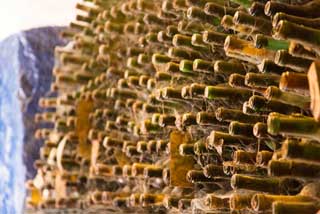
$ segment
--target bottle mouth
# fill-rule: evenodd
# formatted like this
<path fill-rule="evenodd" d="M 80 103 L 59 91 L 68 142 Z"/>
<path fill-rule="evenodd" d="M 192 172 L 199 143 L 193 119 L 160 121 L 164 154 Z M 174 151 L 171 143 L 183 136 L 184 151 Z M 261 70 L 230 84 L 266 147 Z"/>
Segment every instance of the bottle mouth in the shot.
<path fill-rule="evenodd" d="M 213 174 L 209 171 L 211 171 L 209 167 L 207 165 L 203 170 L 205 176 L 209 178 L 215 177 L 211 175 Z M 210 202 L 209 203 L 210 205 Z"/>
<path fill-rule="evenodd" d="M 211 98 L 210 92 L 210 88 L 208 85 L 205 89 L 204 93 L 204 97 L 207 98 Z"/>
<path fill-rule="evenodd" d="M 129 198 L 129 202 L 130 206 L 137 206 L 139 203 L 140 194 L 131 194 L 131 196 Z"/>
<path fill-rule="evenodd" d="M 250 8 L 249 9 L 249 13 L 254 16 L 260 15 L 258 13 L 258 12 L 260 8 L 258 7 L 260 6 L 258 2 L 253 2 Z"/>
<path fill-rule="evenodd" d="M 246 87 L 245 80 L 244 76 L 239 74 L 232 74 L 229 78 L 229 82 L 228 80 L 229 85 L 230 85 L 234 87 Z"/>
<path fill-rule="evenodd" d="M 118 207 L 123 207 L 121 208 L 125 207 L 128 207 L 128 203 L 126 198 L 124 198 L 116 197 L 115 199 L 114 197 L 112 204 L 113 202 L 113 206 Z"/>
<path fill-rule="evenodd" d="M 233 189 L 237 189 L 238 188 L 237 184 L 238 184 L 241 178 L 240 175 L 236 174 L 235 174 L 231 177 L 230 182 L 230 184 Z"/>
<path fill-rule="evenodd" d="M 277 51 L 275 55 L 274 62 L 279 65 L 282 65 L 283 64 L 284 54 L 286 52 L 279 50 L 281 51 Z"/>
<path fill-rule="evenodd" d="M 281 79 L 279 85 L 280 90 L 286 91 L 288 89 L 290 77 L 289 78 L 290 73 L 288 72 L 286 72 L 281 75 Z"/>
<path fill-rule="evenodd" d="M 180 71 L 184 72 L 185 73 L 193 73 L 193 63 L 194 65 L 193 61 L 189 60 L 181 60 L 179 66 Z"/>
<path fill-rule="evenodd" d="M 132 167 L 129 165 L 124 165 L 123 170 L 123 176 L 126 177 L 133 175 L 132 174 Z"/>
<path fill-rule="evenodd" d="M 142 174 L 144 170 L 144 167 L 137 165 L 133 165 L 131 169 L 131 172 L 132 176 L 137 176 Z"/>
<path fill-rule="evenodd" d="M 218 133 L 214 131 L 210 134 L 209 138 L 210 136 L 211 140 L 211 145 L 213 145 L 215 149 L 216 149 L 218 153 L 222 153 L 222 149 L 224 142 L 224 140 L 222 136 L 219 136 L 219 133 Z"/>
<path fill-rule="evenodd" d="M 194 11 L 195 13 L 194 9 L 196 8 L 192 7 L 189 7 L 187 10 L 187 17 L 188 19 L 192 19 L 194 15 Z"/>
<path fill-rule="evenodd" d="M 285 178 L 283 181 L 283 185 L 281 187 L 285 193 L 292 195 L 295 195 L 299 193 L 303 189 L 304 185 L 304 181 L 299 179 L 291 178 Z"/>
<path fill-rule="evenodd" d="M 277 22 L 273 21 L 276 22 L 272 25 L 276 25 L 273 28 L 273 34 L 272 36 L 276 39 L 286 39 L 284 35 L 283 36 L 284 26 L 285 22 L 288 22 L 284 20 L 280 20 Z M 275 61 L 276 63 L 276 58 Z"/>
<path fill-rule="evenodd" d="M 205 43 L 209 44 L 210 43 L 209 38 L 209 33 L 211 32 L 207 31 L 204 31 L 202 38 L 204 43 Z"/>
<path fill-rule="evenodd" d="M 185 29 L 188 24 L 186 21 L 179 21 L 177 28 L 177 29 L 179 32 L 183 32 L 184 28 Z"/>
<path fill-rule="evenodd" d="M 233 167 L 230 165 L 225 164 L 224 166 L 223 164 L 223 173 L 226 175 L 232 175 L 232 173 L 231 172 Z"/>
<path fill-rule="evenodd" d="M 276 13 L 272 20 L 272 24 L 273 28 L 276 28 L 279 22 L 284 19 L 285 14 L 281 12 L 277 13 Z"/>
<path fill-rule="evenodd" d="M 268 39 L 261 34 L 256 34 L 256 36 L 254 38 L 254 43 L 256 48 L 261 48 L 267 45 L 268 43 Z"/>
<path fill-rule="evenodd" d="M 265 4 L 264 13 L 268 16 L 274 15 L 272 13 L 272 12 L 271 8 L 272 10 L 272 6 L 271 1 L 269 1 Z"/>
<path fill-rule="evenodd" d="M 161 97 L 165 99 L 169 98 L 168 96 L 169 94 L 169 90 L 171 89 L 167 88 L 163 88 L 161 91 Z"/>
<path fill-rule="evenodd" d="M 181 40 L 179 39 L 181 39 L 180 34 L 176 34 L 173 36 L 172 43 L 174 46 L 178 46 L 183 45 Z"/>
<path fill-rule="evenodd" d="M 221 25 L 226 28 L 230 28 L 233 27 L 233 17 L 229 15 L 225 15 L 221 20 Z"/>
<path fill-rule="evenodd" d="M 280 122 L 276 115 L 270 114 L 268 117 L 267 121 L 268 131 L 269 133 L 274 134 L 278 134 L 278 133 L 280 129 Z"/>
<path fill-rule="evenodd" d="M 199 125 L 203 124 L 203 117 L 205 113 L 206 112 L 198 112 L 196 116 L 196 121 L 198 125 L 199 123 Z"/>
<path fill-rule="evenodd" d="M 266 73 L 268 70 L 268 64 L 272 63 L 270 64 L 274 63 L 268 60 L 264 59 L 261 63 L 257 65 L 258 69 L 261 73 Z"/>
<path fill-rule="evenodd" d="M 212 11 L 211 8 L 212 6 L 210 4 L 206 3 L 204 7 L 204 11 L 206 14 L 213 15 L 211 12 Z"/>
<path fill-rule="evenodd" d="M 256 163 L 259 165 L 263 165 L 264 164 L 263 161 L 263 154 L 260 152 L 258 152 L 256 156 Z"/>
<path fill-rule="evenodd" d="M 223 107 L 219 107 L 215 112 L 215 116 L 217 120 L 222 121 L 223 121 L 224 115 L 224 110 L 223 112 L 224 108 Z"/>
<path fill-rule="evenodd" d="M 145 141 L 139 141 L 137 144 L 137 150 L 139 153 L 143 153 L 147 151 L 147 145 Z"/>
<path fill-rule="evenodd" d="M 267 100 L 271 100 L 273 98 L 279 93 L 276 92 L 278 92 L 277 88 L 273 86 L 269 86 L 265 91 L 264 96 L 265 96 Z"/>
<path fill-rule="evenodd" d="M 230 197 L 229 204 L 231 209 L 234 210 L 236 209 L 237 199 L 237 195 L 232 195 L 234 196 Z"/>
<path fill-rule="evenodd" d="M 241 19 L 241 15 L 239 11 L 238 11 L 234 14 L 233 18 L 233 22 L 234 24 L 238 24 L 243 21 L 245 21 Z"/>
<path fill-rule="evenodd" d="M 155 112 L 152 116 L 151 121 L 152 123 L 157 124 L 159 123 L 159 119 L 161 115 L 162 114 L 156 113 Z"/>
<path fill-rule="evenodd" d="M 214 70 L 215 72 L 220 71 L 221 71 L 224 63 L 224 61 L 219 60 L 215 62 L 214 65 Z"/>
<path fill-rule="evenodd" d="M 159 54 L 154 54 L 153 53 L 152 58 L 151 60 L 153 64 L 163 64 L 167 63 L 171 61 L 171 58 L 167 56 Z"/>
<path fill-rule="evenodd" d="M 257 137 L 261 137 L 261 132 L 260 134 L 261 126 L 264 124 L 260 123 L 256 123 L 253 128 L 253 135 Z M 258 156 L 257 157 L 258 159 Z"/>
<path fill-rule="evenodd" d="M 248 105 L 255 110 L 262 110 L 262 108 L 264 108 L 266 104 L 266 102 L 265 98 L 255 95 L 254 95 L 250 97 L 248 101 Z"/>
<path fill-rule="evenodd" d="M 151 91 L 152 90 L 154 89 L 156 84 L 154 79 L 149 79 L 147 82 L 147 89 Z"/>
<path fill-rule="evenodd" d="M 229 133 L 233 135 L 233 134 L 237 133 L 238 124 L 240 124 L 238 122 L 234 121 L 232 121 L 229 126 L 228 129 Z M 234 155 L 236 154 L 234 153 L 233 153 Z"/>
<path fill-rule="evenodd" d="M 261 198 L 259 194 L 256 194 L 252 197 L 251 202 L 251 206 L 254 211 L 258 211 L 260 210 L 259 207 L 260 209 L 259 205 L 261 204 Z"/>
<path fill-rule="evenodd" d="M 178 30 L 179 29 L 174 26 L 170 25 L 166 28 L 166 32 L 165 30 L 167 36 L 169 37 L 173 37 L 178 31 Z M 178 24 L 178 28 L 180 24 L 180 23 L 184 21 L 180 21 Z"/>
<path fill-rule="evenodd" d="M 161 7 L 161 9 L 165 12 L 169 12 L 174 9 L 173 4 L 172 2 L 168 1 L 164 1 Z"/>
<path fill-rule="evenodd" d="M 147 206 L 151 204 L 154 204 L 156 201 L 156 197 L 155 199 L 154 195 L 151 195 L 147 193 L 144 193 L 140 195 L 139 202 L 142 206 Z"/>
<path fill-rule="evenodd" d="M 222 6 L 216 5 L 216 4 L 212 2 L 209 2 L 205 4 L 204 8 L 204 12 L 209 15 L 218 16 L 219 16 L 219 12 L 216 11 L 219 11 L 224 9 L 220 7 Z"/>
<path fill-rule="evenodd" d="M 287 163 L 275 160 L 270 160 L 268 164 L 268 175 L 273 176 L 277 176 L 286 175 L 288 172 L 288 168 L 290 167 L 290 163 Z M 283 173 L 282 171 L 283 169 Z"/>
<path fill-rule="evenodd" d="M 165 71 L 171 74 L 178 73 L 180 72 L 179 68 L 179 64 L 173 62 L 170 62 L 166 63 L 165 67 Z"/>
<path fill-rule="evenodd" d="M 224 43 L 224 50 L 227 51 L 231 45 L 232 41 L 231 42 L 232 38 L 231 36 L 227 36 Z"/>
<path fill-rule="evenodd" d="M 194 83 L 192 84 L 191 84 L 190 88 L 191 96 L 202 96 L 204 95 L 206 86 L 202 84 Z"/>
<path fill-rule="evenodd" d="M 211 196 L 207 196 L 205 199 L 205 204 L 206 206 L 210 206 L 212 203 L 212 197 Z"/>
<path fill-rule="evenodd" d="M 123 30 L 125 34 L 133 34 L 135 29 L 134 30 L 134 26 L 131 24 L 126 24 L 125 23 L 124 28 Z"/>
<path fill-rule="evenodd" d="M 171 126 L 175 126 L 176 118 L 175 116 L 171 115 L 161 115 L 159 118 L 158 124 L 162 127 Z"/>
<path fill-rule="evenodd" d="M 194 181 L 198 176 L 197 177 L 198 173 L 197 175 L 194 171 L 190 170 L 191 171 L 188 171 L 186 176 L 186 180 L 192 183 L 194 183 Z"/>
<path fill-rule="evenodd" d="M 194 122 L 192 121 L 196 121 L 193 119 L 195 119 L 195 115 L 194 115 L 190 113 L 186 113 L 182 115 L 182 117 L 181 122 L 184 127 L 191 125 L 194 125 Z"/>
<path fill-rule="evenodd" d="M 163 201 L 163 204 L 166 209 L 171 209 L 173 206 L 172 202 L 173 203 L 174 203 L 173 199 L 169 197 L 165 197 Z"/>
<path fill-rule="evenodd" d="M 287 139 L 282 145 L 281 150 L 283 158 L 291 158 L 287 156 L 289 156 L 290 149 L 291 151 L 291 148 L 293 152 L 298 152 L 294 149 L 298 149 L 300 147 L 295 148 L 297 144 L 295 144 L 297 143 L 293 141 L 295 140 L 291 140 Z"/>

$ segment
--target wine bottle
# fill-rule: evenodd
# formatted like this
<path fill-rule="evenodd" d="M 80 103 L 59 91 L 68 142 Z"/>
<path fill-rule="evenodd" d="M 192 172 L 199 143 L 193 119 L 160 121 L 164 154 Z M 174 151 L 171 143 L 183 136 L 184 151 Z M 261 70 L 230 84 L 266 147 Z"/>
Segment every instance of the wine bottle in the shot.
<path fill-rule="evenodd" d="M 310 98 L 306 96 L 301 95 L 294 93 L 282 91 L 278 88 L 274 86 L 269 86 L 266 90 L 264 96 L 269 100 L 274 100 L 290 105 L 298 107 L 302 109 L 308 109 L 310 104 Z"/>
<path fill-rule="evenodd" d="M 229 134 L 234 135 L 239 135 L 244 136 L 253 137 L 253 125 L 248 123 L 242 123 L 235 121 L 231 121 L 229 125 Z"/>
<path fill-rule="evenodd" d="M 187 10 L 187 18 L 191 20 L 195 20 L 206 23 L 212 25 L 218 24 L 219 22 L 215 16 L 210 15 L 206 14 L 203 10 L 197 7 L 189 7 Z"/>
<path fill-rule="evenodd" d="M 237 10 L 234 8 L 220 5 L 220 4 L 213 2 L 207 2 L 209 3 L 205 4 L 204 11 L 206 14 L 221 18 L 225 15 L 228 15 L 233 16 L 236 12 Z"/>
<path fill-rule="evenodd" d="M 293 23 L 292 23 L 288 21 L 282 20 L 278 22 L 276 27 L 275 28 L 274 37 L 282 39 L 288 39 L 295 42 L 300 43 L 309 48 L 317 52 L 317 55 L 319 52 L 319 43 L 316 38 L 320 37 L 319 36 L 319 30 L 314 29 L 312 28 L 306 27 Z"/>
<path fill-rule="evenodd" d="M 268 164 L 268 171 L 269 175 L 276 176 L 285 176 L 302 177 L 306 177 L 317 178 L 319 173 L 320 168 L 320 164 L 296 160 L 270 160 Z"/>
<path fill-rule="evenodd" d="M 271 113 L 268 117 L 268 132 L 272 134 L 281 134 L 279 133 L 289 136 L 294 136 L 310 138 L 312 139 L 319 140 L 318 133 L 317 135 L 318 129 L 318 122 L 316 122 L 313 118 L 309 117 L 301 116 L 291 116 L 283 115 L 276 113 Z"/>
<path fill-rule="evenodd" d="M 245 76 L 245 83 L 247 86 L 259 88 L 266 88 L 269 86 L 278 86 L 280 78 L 279 75 L 266 74 L 248 73 Z"/>
<path fill-rule="evenodd" d="M 272 25 L 270 21 L 263 18 L 252 16 L 246 13 L 241 11 L 237 11 L 234 15 L 233 18 L 233 22 L 237 25 L 242 25 L 247 26 L 251 28 L 255 31 L 257 31 L 268 35 L 270 34 L 272 29 Z"/>
<path fill-rule="evenodd" d="M 251 206 L 253 210 L 258 211 L 268 210 L 272 208 L 273 201 L 274 202 L 286 202 L 292 203 L 309 202 L 315 200 L 310 197 L 297 195 L 295 196 L 280 195 L 260 194 L 258 193 L 253 196 L 251 200 Z"/>
<path fill-rule="evenodd" d="M 232 193 L 229 200 L 230 202 L 230 209 L 233 210 L 242 210 L 250 207 L 251 198 L 253 197 L 254 193 L 255 192 L 248 191 L 247 192 L 241 193 Z"/>
<path fill-rule="evenodd" d="M 267 166 L 268 163 L 271 159 L 273 155 L 273 152 L 267 151 L 259 151 L 256 156 L 256 162 L 258 165 Z"/>
<path fill-rule="evenodd" d="M 265 120 L 266 119 L 262 116 L 256 115 L 250 115 L 242 113 L 242 111 L 234 109 L 229 109 L 221 107 L 215 111 L 215 113 L 217 120 L 221 121 L 225 121 L 229 122 L 236 121 L 244 123 L 252 123 L 261 122 Z"/>
<path fill-rule="evenodd" d="M 296 202 L 292 203 L 288 202 L 274 202 L 272 205 L 272 212 L 276 214 L 289 213 L 295 214 L 302 213 L 315 213 L 317 212 L 319 208 L 319 204 L 318 203 L 306 202 Z"/>
<path fill-rule="evenodd" d="M 277 24 L 282 20 L 288 21 L 296 24 L 300 24 L 305 26 L 317 29 L 320 29 L 319 18 L 308 18 L 299 16 L 291 15 L 281 12 L 277 12 L 274 16 L 272 22 L 272 23 L 275 28 Z"/>
<path fill-rule="evenodd" d="M 316 59 L 318 55 L 314 50 L 307 49 L 302 45 L 298 43 L 294 42 L 290 42 L 289 49 L 289 53 L 294 56 L 297 57 L 303 58 L 311 60 L 316 60 Z"/>
<path fill-rule="evenodd" d="M 264 2 L 262 2 L 256 1 L 252 3 L 249 9 L 249 13 L 253 16 L 256 16 L 267 19 L 268 17 L 265 15 L 264 10 L 265 6 Z"/>
<path fill-rule="evenodd" d="M 255 47 L 260 48 L 264 48 L 272 50 L 286 50 L 289 48 L 289 44 L 287 41 L 281 40 L 276 40 L 271 37 L 266 36 L 262 34 L 256 34 L 254 38 L 254 43 Z"/>
<path fill-rule="evenodd" d="M 300 72 L 306 72 L 310 66 L 312 62 L 311 60 L 295 57 L 289 54 L 287 51 L 283 50 L 278 50 L 276 53 L 274 61 L 275 61 L 275 63 L 281 66 L 285 66 L 290 68 L 295 71 Z"/>
<path fill-rule="evenodd" d="M 272 73 L 281 75 L 283 72 L 288 71 L 288 68 L 280 66 L 276 64 L 275 64 L 273 60 L 264 59 L 257 67 L 258 67 L 260 72 L 265 73 Z"/>
<path fill-rule="evenodd" d="M 242 189 L 240 188 L 251 190 L 266 192 L 276 194 L 283 194 L 290 195 L 299 193 L 302 188 L 303 183 L 299 180 L 292 178 L 269 177 L 266 178 L 250 176 L 236 174 L 232 176 L 231 181 L 231 186 L 235 189 Z"/>
<path fill-rule="evenodd" d="M 205 203 L 207 207 L 208 205 L 209 209 L 215 209 L 213 210 L 224 208 L 228 208 L 229 206 L 229 198 L 226 197 L 226 198 L 217 197 L 215 194 L 207 194 L 206 198 L 205 199 Z"/>
<path fill-rule="evenodd" d="M 279 86 L 280 90 L 286 91 L 290 91 L 296 93 L 307 96 L 310 95 L 309 90 L 309 86 L 308 79 L 307 75 L 303 74 L 300 74 L 292 72 L 286 72 L 281 75 L 280 83 Z"/>
<path fill-rule="evenodd" d="M 283 12 L 287 14 L 303 17 L 318 17 L 318 13 L 317 12 L 320 6 L 319 2 L 317 1 L 311 1 L 307 3 L 301 6 L 302 5 L 291 5 L 286 3 L 276 2 L 267 2 L 265 6 L 265 14 L 269 16 L 274 16 L 276 13 Z"/>
<path fill-rule="evenodd" d="M 250 90 L 244 89 L 238 89 L 229 87 L 213 86 L 208 86 L 205 88 L 204 97 L 210 100 L 219 99 L 231 99 L 236 98 L 239 100 L 246 100 L 250 97 L 252 93 Z"/>
<path fill-rule="evenodd" d="M 283 103 L 279 99 L 279 101 L 275 99 L 268 100 L 265 98 L 261 96 L 254 95 L 250 97 L 248 101 L 249 106 L 258 112 L 278 112 L 283 114 L 287 114 L 298 113 L 302 110 L 300 108 Z"/>
<path fill-rule="evenodd" d="M 234 36 L 229 36 L 225 39 L 224 48 L 225 52 L 227 56 L 232 57 L 255 64 L 257 64 L 261 63 L 263 59 L 268 59 L 273 60 L 275 57 L 275 52 L 273 51 L 261 48 L 260 49 L 256 48 L 255 48 L 253 44 L 245 40 L 240 39 Z"/>

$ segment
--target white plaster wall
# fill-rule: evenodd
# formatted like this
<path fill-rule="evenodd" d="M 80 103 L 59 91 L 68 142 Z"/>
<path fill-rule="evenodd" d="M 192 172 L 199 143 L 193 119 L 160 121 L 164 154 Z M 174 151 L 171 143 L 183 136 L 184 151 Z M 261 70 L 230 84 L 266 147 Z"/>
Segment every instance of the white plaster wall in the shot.
<path fill-rule="evenodd" d="M 51 25 L 68 25 L 70 21 L 74 20 L 76 12 L 75 5 L 80 0 L 0 0 L 0 40 L 16 32 L 36 27 L 46 26 Z"/>

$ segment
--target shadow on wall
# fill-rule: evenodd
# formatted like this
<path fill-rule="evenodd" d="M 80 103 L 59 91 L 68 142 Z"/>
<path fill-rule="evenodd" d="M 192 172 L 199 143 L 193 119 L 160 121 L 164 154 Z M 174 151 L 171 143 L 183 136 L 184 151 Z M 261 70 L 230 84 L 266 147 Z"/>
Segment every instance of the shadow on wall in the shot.
<path fill-rule="evenodd" d="M 0 87 L 2 84 L 4 89 L 3 93 L 9 94 L 12 99 L 17 99 L 21 106 L 22 114 L 22 119 L 17 123 L 23 123 L 23 144 L 17 140 L 9 142 L 5 142 L 6 144 L 11 143 L 10 147 L 17 153 L 12 155 L 22 155 L 18 153 L 19 149 L 13 149 L 19 146 L 19 144 L 23 145 L 23 158 L 26 168 L 26 179 L 34 177 L 35 173 L 33 166 L 33 162 L 39 158 L 39 152 L 42 142 L 34 138 L 34 131 L 39 127 L 33 122 L 34 114 L 42 110 L 38 107 L 38 101 L 40 96 L 48 95 L 52 78 L 52 70 L 54 63 L 54 47 L 66 45 L 66 41 L 62 40 L 59 35 L 64 28 L 62 27 L 43 27 L 22 32 L 12 36 L 4 40 L 0 43 Z M 10 105 L 10 103 L 3 100 L 1 110 L 4 105 Z M 6 115 L 14 119 L 16 115 Z M 10 82 L 16 82 L 14 85 Z M 10 106 L 6 107 L 10 110 Z M 0 118 L 0 126 L 1 124 L 1 116 Z"/>

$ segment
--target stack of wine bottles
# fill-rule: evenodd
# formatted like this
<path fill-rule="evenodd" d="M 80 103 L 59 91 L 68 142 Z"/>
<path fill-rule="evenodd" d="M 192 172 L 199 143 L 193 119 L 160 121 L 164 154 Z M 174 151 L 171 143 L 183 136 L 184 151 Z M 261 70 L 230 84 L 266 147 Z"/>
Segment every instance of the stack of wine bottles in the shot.
<path fill-rule="evenodd" d="M 320 0 L 160 0 L 156 1 L 146 0 L 113 1 L 105 0 L 87 0 L 76 5 L 79 14 L 62 36 L 70 39 L 69 46 L 56 48 L 56 63 L 53 71 L 54 79 L 51 86 L 51 96 L 41 98 L 39 104 L 43 112 L 35 116 L 35 122 L 48 125 L 37 130 L 35 136 L 44 141 L 39 160 L 34 163 L 38 173 L 34 179 L 27 181 L 28 196 L 25 201 L 29 210 L 48 212 L 73 209 L 86 212 L 121 213 L 239 213 L 316 214 L 320 208 L 320 61 Z"/>

